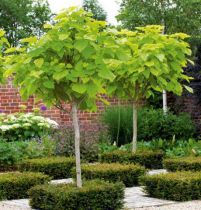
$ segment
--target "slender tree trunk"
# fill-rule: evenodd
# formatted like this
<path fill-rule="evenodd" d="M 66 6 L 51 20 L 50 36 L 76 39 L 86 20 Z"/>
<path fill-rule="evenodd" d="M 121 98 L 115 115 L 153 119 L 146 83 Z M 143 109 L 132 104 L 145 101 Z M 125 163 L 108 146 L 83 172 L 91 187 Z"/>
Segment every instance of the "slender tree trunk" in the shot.
<path fill-rule="evenodd" d="M 80 157 L 80 131 L 79 127 L 77 111 L 78 111 L 77 108 L 77 104 L 75 103 L 73 103 L 72 108 L 73 125 L 74 129 L 75 139 L 75 148 L 76 164 L 76 177 L 77 187 L 80 188 L 82 187 L 81 170 Z"/>
<path fill-rule="evenodd" d="M 118 147 L 119 143 L 119 139 L 120 127 L 121 119 L 121 115 L 120 110 L 121 112 L 120 107 L 120 101 L 118 98 L 118 127 L 117 131 L 116 144 Z"/>
<path fill-rule="evenodd" d="M 164 89 L 163 92 L 163 111 L 165 115 L 167 112 L 167 93 Z"/>
<path fill-rule="evenodd" d="M 133 102 L 133 132 L 132 147 L 132 153 L 135 153 L 137 149 L 137 106 L 136 102 Z"/>

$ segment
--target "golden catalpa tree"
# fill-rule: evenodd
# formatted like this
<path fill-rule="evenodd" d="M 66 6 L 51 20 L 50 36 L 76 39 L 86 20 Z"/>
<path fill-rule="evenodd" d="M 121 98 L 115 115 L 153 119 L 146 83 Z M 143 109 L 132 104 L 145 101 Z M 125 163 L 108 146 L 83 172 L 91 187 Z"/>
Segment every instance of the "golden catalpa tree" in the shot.
<path fill-rule="evenodd" d="M 120 40 L 118 42 L 121 47 L 121 54 L 118 55 L 123 59 L 119 60 L 113 60 L 113 63 L 108 64 L 114 67 L 115 78 L 108 87 L 108 94 L 124 99 L 132 101 L 133 107 L 133 129 L 132 152 L 136 152 L 137 146 L 137 110 L 141 101 L 148 98 L 154 94 L 154 91 L 162 92 L 164 89 L 177 95 L 181 95 L 183 88 L 186 88 L 187 90 L 192 92 L 191 88 L 182 84 L 183 80 L 189 82 L 191 78 L 183 74 L 183 67 L 187 65 L 188 58 L 191 54 L 191 50 L 189 48 L 189 44 L 183 40 L 189 36 L 182 33 L 178 33 L 170 35 L 164 35 L 161 33 L 164 27 L 152 25 L 153 26 L 139 27 L 133 32 L 125 30 L 116 33 L 116 37 Z"/>
<path fill-rule="evenodd" d="M 20 93 L 23 99 L 27 100 L 31 95 L 35 95 L 38 99 L 42 99 L 45 104 L 49 106 L 55 106 L 64 111 L 68 111 L 61 105 L 64 103 L 70 103 L 72 107 L 71 111 L 73 124 L 75 135 L 75 145 L 77 184 L 78 187 L 82 187 L 80 160 L 80 132 L 78 116 L 78 109 L 89 111 L 96 111 L 96 101 L 100 100 L 104 102 L 103 94 L 106 94 L 106 84 L 113 81 L 115 76 L 110 66 L 105 63 L 111 62 L 110 59 L 115 60 L 115 51 L 118 51 L 115 42 L 106 30 L 106 23 L 101 21 L 94 20 L 90 14 L 81 9 L 73 7 L 56 16 L 54 25 L 46 24 L 44 27 L 49 31 L 39 39 L 35 37 L 31 37 L 21 40 L 22 48 L 11 48 L 6 51 L 7 55 L 7 70 L 5 74 L 6 77 L 14 75 L 14 84 L 20 88 Z"/>

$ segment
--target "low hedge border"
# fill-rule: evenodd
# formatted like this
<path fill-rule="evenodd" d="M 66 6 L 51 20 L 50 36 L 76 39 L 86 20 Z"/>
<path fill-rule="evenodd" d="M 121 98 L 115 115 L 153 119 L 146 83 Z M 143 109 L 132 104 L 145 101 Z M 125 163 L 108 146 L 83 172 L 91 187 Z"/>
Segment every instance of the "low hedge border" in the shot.
<path fill-rule="evenodd" d="M 35 209 L 46 210 L 84 210 L 82 209 L 89 210 L 95 209 L 100 210 L 114 210 L 122 209 L 123 207 L 124 189 L 124 185 L 121 183 L 111 183 L 105 182 L 98 180 L 94 180 L 92 181 L 88 181 L 84 182 L 83 188 L 78 188 L 73 184 L 47 185 L 43 185 L 34 187 L 29 191 L 30 199 L 30 203 L 31 207 Z"/>
<path fill-rule="evenodd" d="M 48 175 L 49 175 L 55 179 L 69 178 L 70 176 L 71 170 L 75 165 L 75 158 L 73 157 L 47 157 L 49 158 L 32 159 L 26 160 L 19 163 L 18 168 L 21 171 L 27 171 L 42 172 Z"/>
<path fill-rule="evenodd" d="M 130 152 L 126 151 L 116 150 L 115 151 L 104 153 L 101 156 L 101 162 L 114 163 L 114 162 L 125 163 L 137 163 L 146 167 L 146 168 L 153 169 L 159 169 L 163 167 L 163 157 L 164 155 L 162 151 L 139 151 L 134 154 Z"/>
<path fill-rule="evenodd" d="M 23 172 L 24 173 L 16 172 L 8 172 L 10 173 L 5 173 L 0 175 L 0 200 L 3 200 L 8 199 L 6 200 L 14 199 L 18 199 L 27 198 L 28 196 L 27 191 L 32 187 L 36 185 L 43 184 L 49 181 L 50 181 L 50 177 L 41 173 Z"/>
<path fill-rule="evenodd" d="M 147 175 L 141 178 L 141 182 L 145 187 L 145 191 L 147 192 L 149 196 L 164 199 L 178 201 L 184 201 L 201 199 L 201 173 L 199 172 L 192 172 L 188 171 L 184 172 L 173 172 L 165 174 L 153 175 Z"/>
<path fill-rule="evenodd" d="M 146 173 L 146 169 L 142 166 L 131 164 L 123 165 L 119 163 L 114 163 L 110 164 L 104 163 L 106 164 L 93 164 L 83 165 L 81 166 L 82 172 L 82 177 L 87 180 L 98 179 L 106 180 L 112 182 L 122 182 L 126 185 L 124 186 L 130 187 L 135 186 L 139 184 L 139 177 L 145 174 Z M 75 170 L 76 172 L 75 167 L 72 171 L 72 177 L 74 178 L 76 177 Z"/>
<path fill-rule="evenodd" d="M 183 171 L 181 170 L 188 171 L 201 171 L 201 157 L 181 157 L 183 158 L 166 159 L 165 159 L 163 163 L 164 163 L 164 168 L 165 168 L 169 171 Z"/>

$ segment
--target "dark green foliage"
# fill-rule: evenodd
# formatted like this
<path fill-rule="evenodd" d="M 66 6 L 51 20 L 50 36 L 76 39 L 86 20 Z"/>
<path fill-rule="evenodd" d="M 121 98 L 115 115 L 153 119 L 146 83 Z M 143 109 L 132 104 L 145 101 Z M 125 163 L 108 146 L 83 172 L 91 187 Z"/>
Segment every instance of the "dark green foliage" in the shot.
<path fill-rule="evenodd" d="M 131 187 L 137 185 L 138 185 L 139 179 L 140 176 L 144 175 L 146 171 L 144 167 L 138 165 L 130 164 L 125 164 L 127 165 L 116 163 L 112 163 L 110 164 L 104 163 L 102 164 L 98 164 L 92 165 L 94 164 L 83 165 L 82 168 L 82 177 L 88 180 L 95 179 L 101 179 L 106 180 L 112 182 L 123 182 L 127 187 Z M 75 167 L 72 171 L 72 174 L 74 178 L 75 176 Z"/>
<path fill-rule="evenodd" d="M 27 198 L 28 196 L 27 191 L 32 187 L 36 185 L 47 183 L 50 179 L 48 176 L 41 173 L 34 173 L 26 172 L 22 173 L 18 172 L 13 172 L 11 173 L 5 173 L 0 175 L 0 200 L 9 199 L 7 200 L 14 199 L 18 199 Z"/>
<path fill-rule="evenodd" d="M 178 139 L 188 139 L 194 135 L 195 131 L 195 126 L 188 114 L 184 114 L 175 115 L 170 112 L 164 115 L 162 109 L 143 108 L 138 111 L 138 139 L 148 141 L 155 139 L 159 139 L 160 138 L 170 140 L 174 136 Z M 103 114 L 103 123 L 107 124 L 109 134 L 113 142 L 117 141 L 118 145 L 125 144 L 131 142 L 132 136 L 132 107 L 113 107 L 106 110 Z M 118 136 L 118 124 L 119 110 L 120 112 L 120 119 L 119 134 Z"/>
<path fill-rule="evenodd" d="M 74 137 L 74 131 L 70 128 L 66 127 L 68 128 L 63 127 L 63 128 L 57 130 L 52 134 L 52 138 L 56 143 L 56 150 L 55 154 L 61 156 L 72 156 L 75 154 Z M 87 132 L 81 131 L 81 135 L 80 146 L 81 157 L 82 161 L 91 162 L 96 162 L 98 159 L 98 136 L 93 132 Z"/>
<path fill-rule="evenodd" d="M 83 7 L 85 11 L 90 12 L 93 14 L 93 18 L 97 20 L 104 21 L 106 20 L 107 15 L 106 13 L 99 3 L 98 0 L 84 0 L 83 3 Z"/>
<path fill-rule="evenodd" d="M 48 175 L 49 175 L 55 179 L 68 178 L 70 177 L 71 168 L 75 166 L 75 159 L 72 157 L 49 157 L 51 158 L 32 159 L 23 161 L 20 163 L 19 163 L 18 167 L 20 171 L 27 171 L 42 172 Z"/>
<path fill-rule="evenodd" d="M 169 34 L 177 32 L 183 32 L 194 36 L 200 34 L 199 29 L 201 25 L 201 0 L 191 1 L 193 0 L 176 0 L 172 1 L 166 0 L 160 1 L 162 0 L 143 0 L 145 1 L 137 0 L 122 0 L 120 8 L 120 13 L 118 17 L 124 27 L 132 30 L 136 27 L 150 25 L 164 24 L 166 28 L 165 32 Z M 192 14 L 197 14 L 195 15 Z"/>
<path fill-rule="evenodd" d="M 164 167 L 169 171 L 201 171 L 201 157 L 187 157 L 183 158 L 179 158 L 169 159 L 164 160 Z"/>
<path fill-rule="evenodd" d="M 83 188 L 78 188 L 73 184 L 63 185 L 65 184 L 59 185 L 47 185 L 37 186 L 31 189 L 29 193 L 31 199 L 30 204 L 34 209 L 47 210 L 84 210 L 82 209 L 89 210 L 115 210 L 122 209 L 123 207 L 124 189 L 124 185 L 121 183 L 111 183 L 105 182 L 98 180 L 94 180 L 92 181 L 88 181 L 84 182 Z"/>
<path fill-rule="evenodd" d="M 148 175 L 144 177 L 141 178 L 142 183 L 145 187 L 145 191 L 147 192 L 149 196 L 163 199 L 179 201 L 196 200 L 197 200 L 201 199 L 201 173 L 199 172 L 177 172 L 173 173 L 164 174 L 156 175 Z"/>
<path fill-rule="evenodd" d="M 117 162 L 122 163 L 136 163 L 145 166 L 146 168 L 155 169 L 162 168 L 163 154 L 163 152 L 161 151 L 138 151 L 134 154 L 130 152 L 126 151 L 117 150 L 115 151 L 110 152 L 106 153 L 103 153 L 101 156 L 101 162 L 113 163 Z"/>
<path fill-rule="evenodd" d="M 28 36 L 33 35 L 40 36 L 43 32 L 43 28 L 42 30 L 43 25 L 45 22 L 50 20 L 51 14 L 48 2 L 45 0 L 8 0 L 10 1 L 5 0 L 1 0 L 0 3 L 0 28 L 4 29 L 6 31 L 6 35 L 8 39 L 12 46 L 17 46 L 19 42 L 19 40 Z"/>

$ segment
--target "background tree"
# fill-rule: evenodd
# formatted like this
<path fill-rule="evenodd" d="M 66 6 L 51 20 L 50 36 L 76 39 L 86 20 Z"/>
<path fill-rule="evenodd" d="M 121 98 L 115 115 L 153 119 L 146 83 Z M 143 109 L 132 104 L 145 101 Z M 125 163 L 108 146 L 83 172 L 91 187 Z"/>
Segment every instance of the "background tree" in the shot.
<path fill-rule="evenodd" d="M 149 25 L 157 25 L 155 24 L 161 25 L 163 20 L 165 28 L 165 33 L 168 34 L 179 32 L 186 33 L 190 35 L 199 35 L 201 31 L 201 0 L 189 0 L 191 1 L 185 0 L 122 0 L 120 8 L 120 13 L 117 17 L 124 27 L 134 31 L 135 27 Z"/>
<path fill-rule="evenodd" d="M 12 46 L 17 46 L 20 39 L 27 37 L 31 35 L 41 36 L 43 32 L 43 26 L 45 22 L 50 20 L 51 14 L 49 6 L 47 0 L 0 0 L 0 28 L 4 29 L 6 32 L 6 36 L 8 40 Z"/>
<path fill-rule="evenodd" d="M 98 0 L 84 0 L 83 3 L 83 7 L 85 11 L 90 12 L 93 14 L 93 18 L 97 20 L 100 20 L 105 21 L 107 17 L 106 13 L 99 3 Z"/>
<path fill-rule="evenodd" d="M 90 17 L 88 13 L 81 9 L 71 8 L 57 16 L 55 25 L 45 25 L 46 28 L 49 28 L 49 31 L 37 41 L 34 37 L 23 39 L 22 42 L 29 42 L 28 48 L 17 49 L 25 52 L 8 56 L 17 48 L 11 48 L 5 52 L 8 53 L 7 60 L 8 69 L 4 75 L 8 77 L 14 74 L 14 84 L 19 87 L 21 96 L 26 100 L 30 96 L 34 94 L 38 99 L 42 99 L 44 103 L 50 106 L 55 106 L 65 112 L 69 111 L 63 107 L 62 103 L 70 103 L 72 106 L 71 111 L 75 136 L 76 170 L 78 187 L 82 187 L 80 160 L 80 132 L 78 116 L 78 109 L 91 111 L 96 110 L 96 101 L 100 100 L 104 101 L 102 94 L 106 93 L 105 87 L 107 81 L 112 81 L 115 75 L 110 71 L 110 66 L 104 63 L 114 57 L 111 49 L 115 49 L 113 45 L 112 39 L 104 29 L 107 23 L 100 21 L 96 21 Z"/>
<path fill-rule="evenodd" d="M 118 70 L 114 70 L 115 78 L 107 90 L 114 96 L 132 101 L 133 105 L 133 129 L 132 152 L 136 152 L 137 146 L 137 110 L 142 100 L 148 98 L 154 94 L 154 91 L 162 92 L 163 88 L 178 95 L 181 95 L 183 88 L 181 81 L 184 80 L 189 82 L 189 77 L 183 74 L 183 67 L 185 67 L 187 63 L 187 56 L 191 56 L 191 51 L 189 48 L 189 44 L 182 40 L 188 37 L 188 35 L 182 33 L 178 33 L 171 35 L 164 35 L 161 33 L 164 27 L 158 26 L 149 26 L 145 27 L 138 27 L 136 32 L 126 31 L 122 31 L 117 34 L 120 38 L 119 42 L 122 46 L 119 55 L 122 61 L 113 61 L 113 66 L 119 66 Z M 184 85 L 187 90 L 191 91 L 191 89 Z"/>

